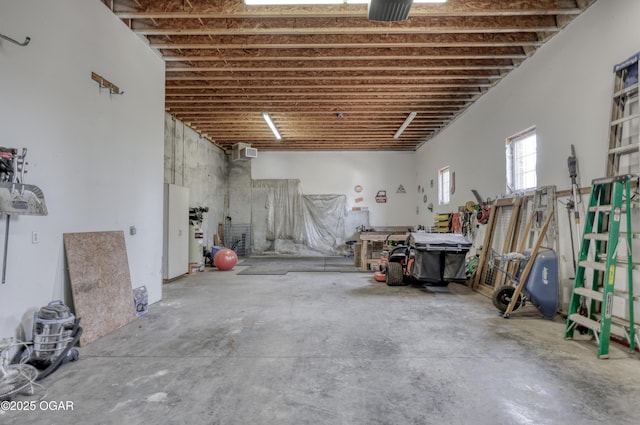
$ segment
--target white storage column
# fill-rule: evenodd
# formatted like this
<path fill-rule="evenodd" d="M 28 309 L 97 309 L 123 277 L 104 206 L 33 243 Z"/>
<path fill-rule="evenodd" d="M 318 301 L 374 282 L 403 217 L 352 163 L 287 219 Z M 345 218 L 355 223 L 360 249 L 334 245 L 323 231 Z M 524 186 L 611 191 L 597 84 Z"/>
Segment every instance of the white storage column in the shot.
<path fill-rule="evenodd" d="M 163 247 L 163 279 L 168 280 L 188 273 L 189 251 L 189 189 L 185 187 L 179 186 L 172 184 L 165 184 L 164 199 L 164 224 Z"/>

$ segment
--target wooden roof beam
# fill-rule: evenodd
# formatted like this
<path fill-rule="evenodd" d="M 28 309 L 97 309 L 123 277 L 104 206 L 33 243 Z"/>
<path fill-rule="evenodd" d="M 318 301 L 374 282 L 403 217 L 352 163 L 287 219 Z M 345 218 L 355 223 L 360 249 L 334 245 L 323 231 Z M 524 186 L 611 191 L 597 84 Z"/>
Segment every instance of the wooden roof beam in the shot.
<path fill-rule="evenodd" d="M 116 15 L 124 19 L 148 18 L 152 17 L 160 19 L 169 18 L 188 18 L 192 17 L 209 18 L 241 17 L 246 18 L 262 18 L 271 16 L 300 17 L 333 17 L 340 16 L 367 17 L 367 5 L 285 6 L 255 7 L 246 6 L 239 0 L 201 0 L 190 9 L 186 9 L 182 3 L 171 0 L 165 0 L 143 1 L 144 7 L 133 7 L 130 2 L 117 0 L 114 8 Z M 494 0 L 490 2 L 479 0 L 468 0 L 464 1 L 428 5 L 424 4 L 414 4 L 411 11 L 411 17 L 428 16 L 508 16 L 548 14 L 552 15 L 565 14 L 579 14 L 583 8 L 581 4 L 590 2 L 586 0 L 581 1 L 569 0 Z"/>
<path fill-rule="evenodd" d="M 210 49 L 204 51 L 189 49 L 184 49 L 184 55 L 176 55 L 173 49 L 162 49 L 163 57 L 166 62 L 183 61 L 248 61 L 261 60 L 266 61 L 299 60 L 325 61 L 338 60 L 378 60 L 382 58 L 390 60 L 430 60 L 445 59 L 458 60 L 527 58 L 521 46 L 493 46 L 489 47 L 481 46 L 479 47 L 437 47 L 406 48 L 402 47 L 391 49 L 385 47 L 371 48 L 364 47 L 356 50 L 337 47 L 329 49 L 319 49 L 311 48 L 301 49 L 283 48 L 279 50 L 246 48 L 238 49 L 219 48 L 214 55 L 210 54 Z"/>
<path fill-rule="evenodd" d="M 236 81 L 217 81 L 212 83 L 204 84 L 190 81 L 186 82 L 170 82 L 165 86 L 165 90 L 198 89 L 224 90 L 228 89 L 239 90 L 264 89 L 276 90 L 299 89 L 325 90 L 326 89 L 372 89 L 393 90 L 400 89 L 423 90 L 439 89 L 480 90 L 491 87 L 492 83 L 484 83 L 476 81 L 470 82 L 471 81 L 464 82 L 455 80 L 447 81 L 432 81 L 428 82 L 418 81 L 405 81 L 401 83 L 384 83 L 362 80 L 358 81 L 336 80 L 326 79 L 313 84 L 299 84 L 292 81 L 277 82 L 280 84 L 266 84 L 258 80 L 244 82 L 241 84 Z"/>
<path fill-rule="evenodd" d="M 337 35 L 333 34 L 279 35 L 253 35 L 219 36 L 212 37 L 204 36 L 187 36 L 179 35 L 171 37 L 171 41 L 167 42 L 163 36 L 148 36 L 150 47 L 160 49 L 201 49 L 205 50 L 230 49 L 265 49 L 338 48 L 342 49 L 351 48 L 402 48 L 439 47 L 490 47 L 537 46 L 542 44 L 537 33 L 479 33 L 397 34 L 351 34 Z"/>
<path fill-rule="evenodd" d="M 168 34 L 173 35 L 212 35 L 219 36 L 252 35 L 340 34 L 426 34 L 459 33 L 465 34 L 484 33 L 554 32 L 559 30 L 555 16 L 494 17 L 490 19 L 473 17 L 422 17 L 414 18 L 390 26 L 386 23 L 373 22 L 362 19 L 330 18 L 326 19 L 310 18 L 286 18 L 253 20 L 244 18 L 229 19 L 209 19 L 205 22 L 201 18 L 185 20 L 162 20 L 160 26 L 156 18 L 150 18 L 154 25 L 149 25 L 142 21 L 134 21 L 132 29 L 140 35 L 153 36 Z"/>

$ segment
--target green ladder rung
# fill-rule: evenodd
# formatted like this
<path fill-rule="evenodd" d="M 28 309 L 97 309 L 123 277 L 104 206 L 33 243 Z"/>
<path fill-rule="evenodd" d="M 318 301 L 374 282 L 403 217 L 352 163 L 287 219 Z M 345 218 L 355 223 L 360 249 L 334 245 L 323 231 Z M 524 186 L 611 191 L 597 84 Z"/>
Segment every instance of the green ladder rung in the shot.
<path fill-rule="evenodd" d="M 595 269 L 596 270 L 602 271 L 606 271 L 606 263 L 604 262 L 590 261 L 584 260 L 586 261 L 580 261 L 579 263 L 579 267 Z"/>
<path fill-rule="evenodd" d="M 640 324 L 630 323 L 628 320 L 614 316 L 611 319 L 614 324 L 620 327 L 626 328 L 631 327 L 637 328 L 640 327 Z"/>
<path fill-rule="evenodd" d="M 609 235 L 608 233 L 589 233 L 584 235 L 584 238 L 587 239 L 591 240 L 608 241 Z"/>
<path fill-rule="evenodd" d="M 577 313 L 575 313 L 568 316 L 568 321 L 574 322 L 579 325 L 586 327 L 596 332 L 600 331 L 601 324 L 597 321 L 581 315 Z"/>
<path fill-rule="evenodd" d="M 603 301 L 603 295 L 605 295 L 601 292 L 589 289 L 582 287 L 578 287 L 580 288 L 574 288 L 574 294 L 575 294 L 599 301 Z"/>
<path fill-rule="evenodd" d="M 588 209 L 589 212 L 609 212 L 612 210 L 612 206 L 610 205 L 599 205 L 595 206 L 590 206 Z"/>
<path fill-rule="evenodd" d="M 604 298 L 604 292 L 594 290 L 583 287 L 574 288 L 574 294 L 586 297 L 586 298 L 591 299 L 602 302 Z M 629 299 L 627 298 L 633 298 L 635 299 L 640 298 L 640 295 L 634 295 L 629 297 L 629 292 L 624 290 L 615 289 L 612 293 L 614 297 Z"/>

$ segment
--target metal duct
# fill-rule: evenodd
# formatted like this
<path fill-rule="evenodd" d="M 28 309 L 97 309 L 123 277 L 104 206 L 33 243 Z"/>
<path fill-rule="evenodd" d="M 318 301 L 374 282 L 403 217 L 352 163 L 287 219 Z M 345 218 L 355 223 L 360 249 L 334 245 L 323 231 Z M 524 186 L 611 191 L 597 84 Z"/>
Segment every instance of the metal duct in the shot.
<path fill-rule="evenodd" d="M 408 16 L 414 0 L 372 0 L 369 2 L 368 13 L 368 20 L 375 21 L 392 22 L 406 20 Z"/>

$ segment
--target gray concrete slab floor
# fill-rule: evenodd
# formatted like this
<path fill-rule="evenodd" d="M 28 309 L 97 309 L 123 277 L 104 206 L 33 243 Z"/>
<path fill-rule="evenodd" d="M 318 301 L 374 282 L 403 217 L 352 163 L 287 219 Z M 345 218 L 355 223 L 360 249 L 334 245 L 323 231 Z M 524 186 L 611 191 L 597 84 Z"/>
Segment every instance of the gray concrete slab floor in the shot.
<path fill-rule="evenodd" d="M 164 285 L 164 300 L 151 306 L 148 315 L 80 349 L 80 361 L 64 365 L 42 383 L 48 390 L 46 401 L 73 403 L 73 410 L 51 410 L 54 406 L 38 405 L 34 411 L 0 412 L 0 424 L 17 424 L 323 424 L 526 424 L 637 424 L 640 401 L 640 364 L 637 356 L 612 343 L 610 360 L 597 360 L 594 341 L 565 341 L 563 320 L 545 321 L 533 307 L 517 310 L 509 320 L 499 317 L 490 300 L 458 284 L 450 284 L 447 291 L 431 292 L 412 287 L 390 287 L 374 281 L 370 273 L 289 273 L 283 276 L 237 275 L 244 268 L 238 265 L 232 272 L 207 271 Z"/>

